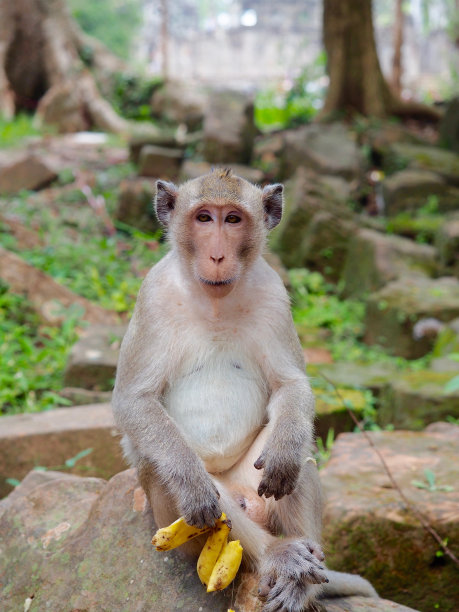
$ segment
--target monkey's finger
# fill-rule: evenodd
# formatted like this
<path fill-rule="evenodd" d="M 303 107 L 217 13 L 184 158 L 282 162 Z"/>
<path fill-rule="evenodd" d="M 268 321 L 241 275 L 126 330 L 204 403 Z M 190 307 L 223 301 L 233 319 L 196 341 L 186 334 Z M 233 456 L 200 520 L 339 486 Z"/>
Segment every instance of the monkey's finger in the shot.
<path fill-rule="evenodd" d="M 324 561 L 325 557 L 325 556 L 320 546 L 314 542 L 307 541 L 305 544 L 309 552 L 315 556 L 319 561 Z"/>
<path fill-rule="evenodd" d="M 266 600 L 271 590 L 274 586 L 276 582 L 276 578 L 275 578 L 274 574 L 267 574 L 262 576 L 259 583 L 258 590 L 258 597 L 262 600 Z"/>
<path fill-rule="evenodd" d="M 262 469 L 265 465 L 265 460 L 262 453 L 254 463 L 254 467 L 259 470 L 260 469 Z"/>

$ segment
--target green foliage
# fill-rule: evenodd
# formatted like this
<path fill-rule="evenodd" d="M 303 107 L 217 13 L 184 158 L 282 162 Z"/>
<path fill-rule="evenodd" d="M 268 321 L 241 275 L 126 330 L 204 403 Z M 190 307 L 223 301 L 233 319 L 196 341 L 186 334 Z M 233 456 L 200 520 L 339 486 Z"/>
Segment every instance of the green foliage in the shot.
<path fill-rule="evenodd" d="M 325 84 L 323 76 L 325 71 L 326 56 L 322 52 L 312 65 L 304 69 L 300 76 L 295 80 L 290 90 L 286 91 L 271 88 L 258 92 L 255 102 L 255 122 L 260 129 L 266 131 L 299 125 L 311 121 L 321 107 L 325 92 Z"/>
<path fill-rule="evenodd" d="M 112 52 L 125 59 L 129 59 L 132 49 L 133 42 L 142 22 L 142 10 L 143 6 L 141 0 L 69 0 L 70 8 L 73 16 L 84 31 L 103 42 Z M 93 62 L 88 49 L 88 54 L 82 58 L 89 66 Z"/>
<path fill-rule="evenodd" d="M 37 464 L 34 468 L 35 471 L 45 471 L 49 470 L 62 471 L 68 469 L 74 468 L 77 462 L 81 459 L 87 456 L 93 452 L 93 448 L 88 448 L 83 450 L 78 453 L 73 457 L 66 460 L 63 465 L 59 465 L 50 467 L 38 465 Z"/>
<path fill-rule="evenodd" d="M 449 393 L 453 393 L 459 391 L 459 375 L 457 375 L 447 382 L 445 386 L 444 387 L 444 393 L 449 394 Z"/>
<path fill-rule="evenodd" d="M 8 148 L 16 146 L 22 143 L 27 138 L 40 135 L 42 132 L 39 128 L 34 125 L 33 117 L 25 114 L 20 114 L 11 120 L 7 120 L 0 115 L 0 140 L 2 148 Z"/>
<path fill-rule="evenodd" d="M 436 483 L 436 478 L 434 474 L 429 468 L 424 469 L 424 474 L 426 478 L 425 482 L 417 480 L 412 480 L 411 484 L 417 488 L 424 489 L 430 492 L 442 491 L 446 492 L 450 492 L 454 490 L 453 486 L 445 485 L 438 486 Z"/>
<path fill-rule="evenodd" d="M 334 442 L 334 429 L 330 428 L 327 433 L 325 444 L 320 437 L 317 437 L 316 442 L 318 450 L 315 456 L 319 469 L 325 465 L 328 461 L 330 457 Z"/>
<path fill-rule="evenodd" d="M 44 326 L 24 298 L 11 293 L 4 284 L 0 289 L 0 336 L 2 340 L 0 347 L 0 413 L 12 414 L 22 412 L 33 412 L 51 408 L 68 403 L 56 394 L 60 388 L 62 376 L 70 347 L 77 339 L 76 327 L 81 313 L 75 308 L 68 309 L 64 322 L 60 326 L 52 327 Z"/>
<path fill-rule="evenodd" d="M 117 73 L 114 79 L 114 83 L 111 97 L 111 101 L 114 107 L 120 114 L 129 119 L 136 120 L 151 120 L 151 112 L 150 101 L 154 90 L 161 85 L 162 81 L 160 77 L 154 77 L 146 78 L 136 75 L 125 73 Z"/>
<path fill-rule="evenodd" d="M 326 281 L 319 272 L 314 272 L 304 269 L 293 269 L 288 272 L 292 288 L 291 293 L 293 318 L 300 336 L 308 336 L 309 331 L 320 328 L 325 332 L 321 338 L 321 346 L 325 345 L 330 351 L 335 361 L 347 361 L 365 363 L 390 363 L 401 370 L 409 368 L 415 370 L 425 368 L 430 356 L 426 356 L 420 359 L 407 361 L 403 358 L 390 356 L 380 346 L 368 346 L 362 342 L 365 311 L 365 303 L 359 300 L 347 298 L 342 300 L 337 294 L 336 286 Z M 381 302 L 381 308 L 387 306 Z"/>

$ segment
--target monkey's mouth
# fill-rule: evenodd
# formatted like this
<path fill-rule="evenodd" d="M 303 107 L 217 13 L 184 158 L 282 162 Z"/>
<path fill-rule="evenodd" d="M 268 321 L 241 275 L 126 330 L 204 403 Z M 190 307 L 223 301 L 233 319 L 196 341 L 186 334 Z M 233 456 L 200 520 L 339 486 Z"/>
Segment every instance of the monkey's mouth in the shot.
<path fill-rule="evenodd" d="M 235 279 L 231 278 L 219 281 L 214 281 L 206 279 L 202 277 L 199 277 L 199 280 L 204 284 L 208 286 L 215 287 L 227 286 L 233 283 Z"/>

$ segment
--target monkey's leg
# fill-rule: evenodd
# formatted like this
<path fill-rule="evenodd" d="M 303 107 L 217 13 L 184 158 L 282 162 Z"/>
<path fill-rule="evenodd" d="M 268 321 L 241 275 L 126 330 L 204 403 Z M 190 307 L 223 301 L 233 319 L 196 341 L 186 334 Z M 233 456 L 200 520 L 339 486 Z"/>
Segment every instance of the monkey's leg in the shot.
<path fill-rule="evenodd" d="M 276 532 L 288 537 L 281 539 L 274 536 L 266 529 L 260 529 L 263 536 L 263 543 L 253 557 L 260 579 L 260 596 L 266 600 L 264 612 L 273 612 L 279 610 L 294 612 L 302 611 L 313 605 L 321 589 L 321 584 L 328 581 L 322 563 L 324 557 L 319 545 L 321 504 L 317 470 L 314 464 L 306 462 L 301 471 L 299 481 L 293 493 L 277 501 L 272 498 L 265 500 L 261 498 L 265 505 L 263 522 Z M 263 474 L 253 466 L 270 433 L 266 427 L 259 435 L 247 453 L 230 471 L 214 478 L 221 493 L 223 489 L 233 497 L 232 502 L 239 500 L 240 493 L 246 493 L 248 503 L 258 496 L 257 489 Z M 250 517 L 250 512 L 245 512 L 240 516 L 241 508 L 238 508 L 237 521 L 233 520 L 233 509 L 227 511 L 235 526 L 239 529 L 243 526 L 250 536 L 254 534 L 259 538 L 260 528 Z M 243 547 L 247 533 L 240 536 Z M 226 510 L 226 498 L 221 505 Z"/>

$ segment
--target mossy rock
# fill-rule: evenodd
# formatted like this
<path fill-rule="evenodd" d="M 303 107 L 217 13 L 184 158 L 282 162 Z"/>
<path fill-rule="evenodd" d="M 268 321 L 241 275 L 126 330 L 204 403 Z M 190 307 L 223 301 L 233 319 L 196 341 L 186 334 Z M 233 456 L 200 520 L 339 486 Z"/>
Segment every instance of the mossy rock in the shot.
<path fill-rule="evenodd" d="M 408 276 L 433 276 L 437 270 L 436 251 L 432 246 L 417 244 L 410 240 L 397 236 L 385 235 L 369 229 L 361 229 L 350 239 L 343 271 L 344 292 L 345 296 L 363 296 L 379 289 L 391 281 Z"/>
<path fill-rule="evenodd" d="M 434 318 L 441 322 L 447 322 L 459 316 L 459 280 L 447 277 L 434 280 L 420 277 L 407 277 L 390 283 L 368 298 L 365 325 L 365 342 L 369 344 L 378 344 L 388 349 L 392 354 L 397 355 L 410 359 L 421 357 L 432 349 L 434 338 L 429 335 L 416 335 L 414 327 L 418 321 L 428 318 Z"/>
<path fill-rule="evenodd" d="M 459 189 L 448 184 L 445 178 L 436 173 L 425 170 L 407 168 L 387 177 L 382 183 L 386 214 L 391 216 L 404 211 L 414 211 L 423 207 L 435 205 L 436 212 L 445 212 L 457 210 L 459 206 Z"/>
<path fill-rule="evenodd" d="M 430 370 L 422 370 L 414 372 L 405 373 L 394 379 L 382 394 L 378 414 L 378 420 L 382 426 L 391 424 L 400 429 L 422 430 L 427 424 L 446 419 L 449 416 L 459 419 L 459 391 L 452 393 L 445 393 L 445 386 L 455 374 L 448 372 L 434 372 Z"/>
<path fill-rule="evenodd" d="M 449 183 L 455 185 L 459 185 L 459 154 L 438 147 L 412 144 L 406 143 L 395 143 L 392 147 L 394 154 L 409 160 L 409 167 L 425 171 L 432 171 L 443 177 Z"/>
<path fill-rule="evenodd" d="M 403 212 L 387 220 L 386 226 L 386 230 L 391 233 L 415 240 L 420 243 L 434 243 L 437 233 L 444 223 L 444 215 L 425 215 L 415 216 L 411 213 Z"/>
<path fill-rule="evenodd" d="M 330 186 L 311 170 L 299 169 L 294 176 L 286 183 L 285 196 L 285 210 L 280 224 L 272 233 L 270 240 L 270 247 L 278 253 L 286 267 L 307 267 L 310 263 L 324 271 L 330 268 L 329 277 L 337 277 L 341 268 L 347 241 L 359 223 L 357 217 L 343 201 L 339 201 Z M 324 241 L 320 246 L 314 232 L 320 228 Z"/>
<path fill-rule="evenodd" d="M 358 573 L 371 581 L 380 595 L 425 612 L 437 609 L 447 612 L 454 612 L 459 609 L 459 582 L 457 578 L 457 567 L 445 556 L 437 556 L 439 546 L 421 525 L 416 515 L 406 508 L 397 490 L 393 488 L 376 454 L 362 434 L 342 434 L 334 443 L 330 461 L 321 471 L 321 479 L 326 498 L 323 543 L 328 565 L 333 569 Z M 384 456 L 399 486 L 427 520 L 448 543 L 455 555 L 459 555 L 459 470 L 457 462 L 457 450 L 459 442 L 459 426 L 444 424 L 435 431 L 417 432 L 399 431 L 370 433 L 373 442 Z M 413 480 L 423 482 L 427 480 L 424 471 L 427 467 L 432 471 L 438 489 L 433 491 L 414 487 Z M 446 491 L 440 488 L 445 485 L 453 489 Z"/>
<path fill-rule="evenodd" d="M 313 388 L 315 398 L 316 420 L 316 435 L 325 440 L 330 429 L 334 430 L 335 435 L 344 432 L 354 431 L 355 425 L 348 411 L 347 404 L 359 421 L 362 418 L 364 410 L 368 402 L 368 394 L 360 390 L 341 387 L 335 389 L 325 390 L 322 388 Z"/>
<path fill-rule="evenodd" d="M 396 370 L 393 366 L 385 364 L 361 364 L 353 362 L 338 362 L 330 364 L 311 364 L 307 366 L 307 371 L 313 386 L 318 384 L 322 381 L 329 381 L 338 387 L 367 389 L 377 396 L 390 382 L 398 374 Z"/>

